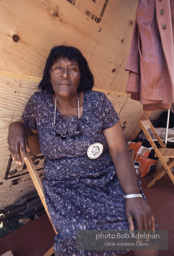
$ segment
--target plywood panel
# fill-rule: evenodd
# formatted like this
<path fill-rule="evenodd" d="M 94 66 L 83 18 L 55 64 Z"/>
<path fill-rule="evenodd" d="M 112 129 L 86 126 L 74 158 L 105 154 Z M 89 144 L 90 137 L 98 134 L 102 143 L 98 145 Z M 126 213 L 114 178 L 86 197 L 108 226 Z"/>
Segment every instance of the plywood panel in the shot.
<path fill-rule="evenodd" d="M 119 95 L 115 96 L 117 95 L 110 93 L 107 96 L 112 102 L 120 118 L 120 119 L 122 126 L 123 131 L 124 131 L 125 138 L 128 142 L 128 140 L 136 138 L 136 137 L 140 131 L 139 129 L 136 134 L 135 132 L 133 138 L 132 133 L 137 126 L 138 121 L 140 120 L 143 114 L 142 105 L 137 101 L 135 101 L 131 99 L 127 96 Z"/>
<path fill-rule="evenodd" d="M 124 70 L 129 48 L 133 26 L 133 22 L 138 1 L 136 0 L 91 0 L 87 1 L 83 0 L 18 0 L 12 1 L 10 0 L 0 1 L 0 35 L 1 39 L 0 48 L 0 87 L 1 91 L 0 96 L 0 164 L 0 208 L 11 204 L 23 195 L 34 189 L 25 166 L 18 166 L 11 160 L 8 149 L 7 140 L 8 127 L 9 123 L 19 119 L 26 103 L 32 93 L 37 90 L 37 86 L 42 76 L 46 58 L 50 50 L 53 46 L 61 44 L 72 45 L 80 49 L 88 61 L 95 78 L 95 90 L 105 92 L 113 103 L 120 117 L 126 139 L 129 139 L 131 132 L 136 126 L 137 122 L 143 113 L 142 108 L 138 102 L 132 101 L 126 93 L 125 88 L 128 74 Z M 44 172 L 41 168 L 43 160 L 40 155 L 36 160 L 38 163 L 38 171 L 42 177 Z"/>
<path fill-rule="evenodd" d="M 0 208 L 7 206 L 15 202 L 19 198 L 24 195 L 32 191 L 33 191 L 33 185 L 31 181 L 25 166 L 19 166 L 10 158 L 10 154 L 8 148 L 7 140 L 8 128 L 10 122 L 18 120 L 21 116 L 25 105 L 30 96 L 37 88 L 38 83 L 38 79 L 27 76 L 0 72 L 0 86 L 1 90 L 0 97 L 0 152 Z M 42 165 L 41 160 L 37 168 L 40 169 Z M 41 170 L 39 170 L 40 174 L 41 176 Z"/>
<path fill-rule="evenodd" d="M 87 1 L 78 0 L 74 1 L 63 0 L 25 0 L 21 1 L 19 0 L 13 1 L 7 0 L 5 1 L 0 1 L 0 33 L 1 37 L 0 52 L 1 57 L 0 70 L 39 77 L 42 75 L 43 67 L 46 58 L 51 47 L 55 45 L 62 44 L 74 45 L 80 49 L 88 60 L 95 77 L 97 88 L 107 88 L 112 91 L 125 92 L 125 84 L 127 76 L 124 70 L 126 58 L 129 50 L 134 14 L 137 4 L 137 0 L 96 0 L 95 2 L 91 0 Z M 100 21 L 95 21 L 95 17 L 100 17 Z M 102 17 L 99 16 L 104 8 Z M 92 19 L 90 14 L 93 14 L 94 20 Z M 122 71 L 121 77 L 117 75 Z M 71 2 L 75 3 L 72 6 Z"/>

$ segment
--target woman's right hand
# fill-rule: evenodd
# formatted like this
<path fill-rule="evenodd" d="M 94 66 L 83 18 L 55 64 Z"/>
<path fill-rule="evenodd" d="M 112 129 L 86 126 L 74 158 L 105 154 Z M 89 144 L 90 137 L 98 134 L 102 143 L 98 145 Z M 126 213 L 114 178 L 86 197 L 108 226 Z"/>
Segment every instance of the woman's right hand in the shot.
<path fill-rule="evenodd" d="M 9 125 L 8 139 L 9 149 L 12 157 L 16 162 L 18 164 L 22 164 L 22 161 L 20 151 L 20 147 L 22 152 L 23 152 L 24 158 L 27 157 L 27 152 L 31 151 L 30 150 L 28 146 L 27 138 L 27 134 L 24 123 L 20 121 L 16 122 L 14 122 Z"/>

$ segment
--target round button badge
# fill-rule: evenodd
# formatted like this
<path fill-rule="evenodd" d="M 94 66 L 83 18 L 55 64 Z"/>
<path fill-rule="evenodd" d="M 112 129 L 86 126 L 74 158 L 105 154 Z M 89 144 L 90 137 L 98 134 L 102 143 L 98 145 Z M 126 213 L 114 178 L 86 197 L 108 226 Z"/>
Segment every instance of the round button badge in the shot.
<path fill-rule="evenodd" d="M 103 152 L 103 145 L 100 143 L 96 143 L 92 144 L 88 147 L 87 152 L 88 157 L 91 159 L 97 159 Z"/>

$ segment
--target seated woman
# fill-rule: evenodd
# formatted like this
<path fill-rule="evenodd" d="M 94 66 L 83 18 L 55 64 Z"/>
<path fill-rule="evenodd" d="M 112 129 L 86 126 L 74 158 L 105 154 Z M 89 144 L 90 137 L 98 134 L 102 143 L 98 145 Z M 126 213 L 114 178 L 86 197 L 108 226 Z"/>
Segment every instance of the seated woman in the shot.
<path fill-rule="evenodd" d="M 38 133 L 41 151 L 45 157 L 44 167 L 45 177 L 43 183 L 47 206 L 53 223 L 58 233 L 55 238 L 54 250 L 56 255 L 121 255 L 127 251 L 79 251 L 76 247 L 76 231 L 81 230 L 133 230 L 136 223 L 136 228 L 142 230 L 155 230 L 155 222 L 149 206 L 142 196 L 136 181 L 135 170 L 125 142 L 119 119 L 111 103 L 103 93 L 92 91 L 94 80 L 86 60 L 77 48 L 65 46 L 57 46 L 52 49 L 47 59 L 42 79 L 39 85 L 40 91 L 33 94 L 27 104 L 21 120 L 10 125 L 8 138 L 10 151 L 14 160 L 21 164 L 20 146 L 25 157 L 28 149 L 27 138 L 27 133 Z M 146 255 L 157 255 L 151 251 Z"/>

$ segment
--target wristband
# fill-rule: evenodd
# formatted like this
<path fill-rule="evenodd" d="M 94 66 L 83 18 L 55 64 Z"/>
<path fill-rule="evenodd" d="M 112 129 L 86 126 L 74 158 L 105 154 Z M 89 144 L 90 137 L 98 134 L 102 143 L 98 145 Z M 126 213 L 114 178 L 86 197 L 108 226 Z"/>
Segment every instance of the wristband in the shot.
<path fill-rule="evenodd" d="M 129 195 L 124 195 L 124 198 L 128 199 L 131 198 L 135 198 L 139 197 L 142 198 L 142 195 L 140 194 L 127 194 Z"/>

